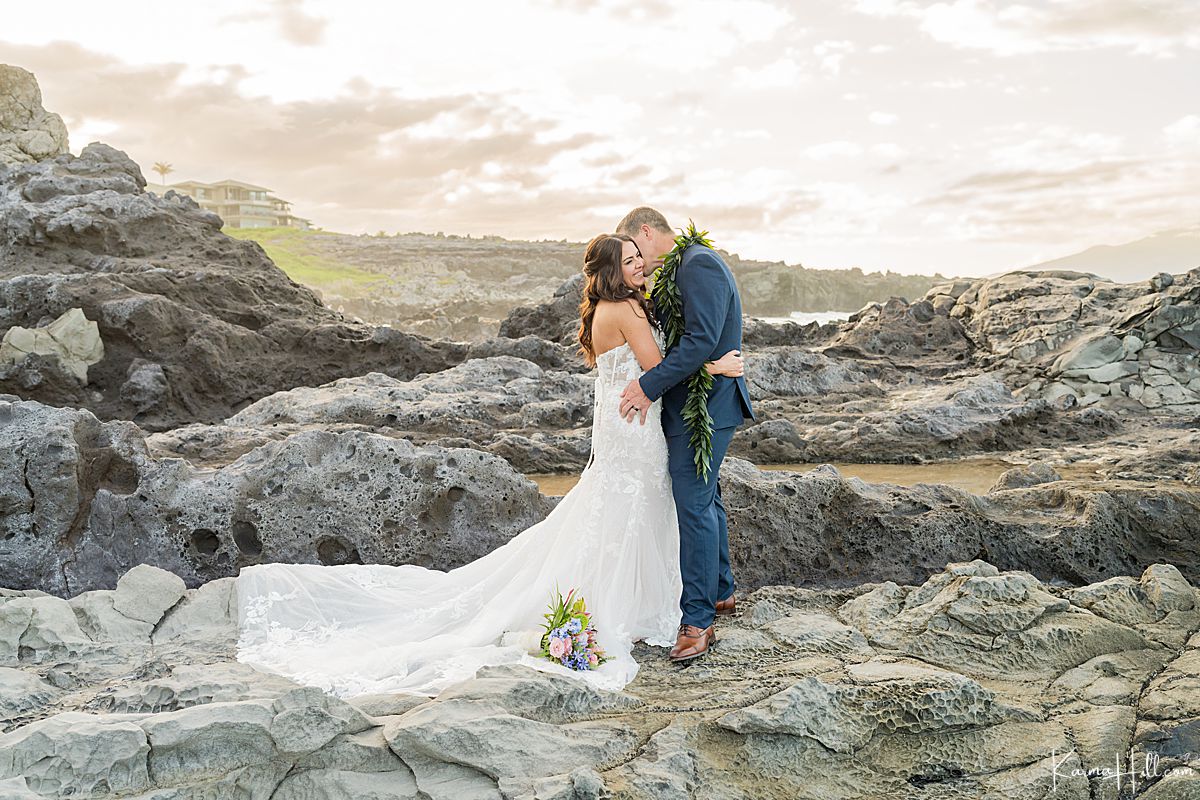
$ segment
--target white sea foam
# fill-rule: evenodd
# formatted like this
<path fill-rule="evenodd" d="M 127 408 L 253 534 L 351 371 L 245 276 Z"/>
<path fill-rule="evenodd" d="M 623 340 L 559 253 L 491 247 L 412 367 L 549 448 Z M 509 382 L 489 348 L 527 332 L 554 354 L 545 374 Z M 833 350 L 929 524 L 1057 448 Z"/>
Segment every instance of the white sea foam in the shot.
<path fill-rule="evenodd" d="M 787 317 L 757 317 L 764 321 L 772 323 L 795 322 L 803 325 L 814 321 L 823 323 L 847 320 L 852 312 L 842 311 L 798 312 L 793 312 Z"/>

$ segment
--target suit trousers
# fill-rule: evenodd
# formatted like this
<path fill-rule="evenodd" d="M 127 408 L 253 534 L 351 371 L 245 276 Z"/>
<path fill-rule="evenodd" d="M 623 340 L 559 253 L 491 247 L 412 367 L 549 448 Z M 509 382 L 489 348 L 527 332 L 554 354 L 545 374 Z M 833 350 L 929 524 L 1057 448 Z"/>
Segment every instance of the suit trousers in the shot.
<path fill-rule="evenodd" d="M 720 466 L 736 429 L 732 426 L 713 430 L 711 471 L 706 482 L 697 476 L 688 433 L 667 437 L 670 475 L 679 523 L 682 590 L 680 604 L 683 624 L 706 628 L 713 623 L 715 616 L 715 603 L 733 595 L 735 585 L 729 559 L 726 511 L 721 498 L 719 479 Z"/>

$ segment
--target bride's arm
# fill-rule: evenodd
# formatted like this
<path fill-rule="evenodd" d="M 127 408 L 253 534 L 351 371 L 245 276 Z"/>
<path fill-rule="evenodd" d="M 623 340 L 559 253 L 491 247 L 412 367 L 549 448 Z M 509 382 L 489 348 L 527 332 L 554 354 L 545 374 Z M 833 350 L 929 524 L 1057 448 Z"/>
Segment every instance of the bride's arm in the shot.
<path fill-rule="evenodd" d="M 740 377 L 744 375 L 744 359 L 739 350 L 731 350 L 718 360 L 706 362 L 705 368 L 710 375 L 720 375 L 730 377 Z"/>
<path fill-rule="evenodd" d="M 644 372 L 656 366 L 662 361 L 662 355 L 652 333 L 652 327 L 643 310 L 635 301 L 630 300 L 621 304 L 619 319 L 620 329 Z"/>

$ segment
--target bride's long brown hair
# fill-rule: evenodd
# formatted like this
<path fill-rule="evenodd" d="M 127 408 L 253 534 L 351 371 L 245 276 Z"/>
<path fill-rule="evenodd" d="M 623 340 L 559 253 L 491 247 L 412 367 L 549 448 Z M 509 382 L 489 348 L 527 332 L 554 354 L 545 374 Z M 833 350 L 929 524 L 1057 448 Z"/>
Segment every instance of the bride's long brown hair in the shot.
<path fill-rule="evenodd" d="M 597 305 L 602 300 L 620 302 L 632 298 L 636 299 L 649 320 L 653 320 L 653 304 L 643 294 L 627 285 L 624 281 L 621 263 L 624 243 L 634 241 L 631 237 L 621 234 L 600 234 L 590 241 L 585 251 L 583 272 L 585 276 L 580 307 L 579 351 L 588 367 L 595 366 L 596 357 L 592 337 L 592 326 Z"/>

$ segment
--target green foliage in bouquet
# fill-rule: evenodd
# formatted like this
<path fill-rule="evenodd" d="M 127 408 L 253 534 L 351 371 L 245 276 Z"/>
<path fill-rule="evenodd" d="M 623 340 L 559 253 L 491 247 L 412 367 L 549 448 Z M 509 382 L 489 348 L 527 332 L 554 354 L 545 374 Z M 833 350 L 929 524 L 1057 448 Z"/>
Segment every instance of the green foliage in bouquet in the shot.
<path fill-rule="evenodd" d="M 596 642 L 596 632 L 582 597 L 576 597 L 573 588 L 564 599 L 557 586 L 552 593 L 548 611 L 545 615 L 544 633 L 541 639 L 541 653 L 544 658 L 574 670 L 585 670 L 594 669 L 608 660 L 603 650 Z"/>

